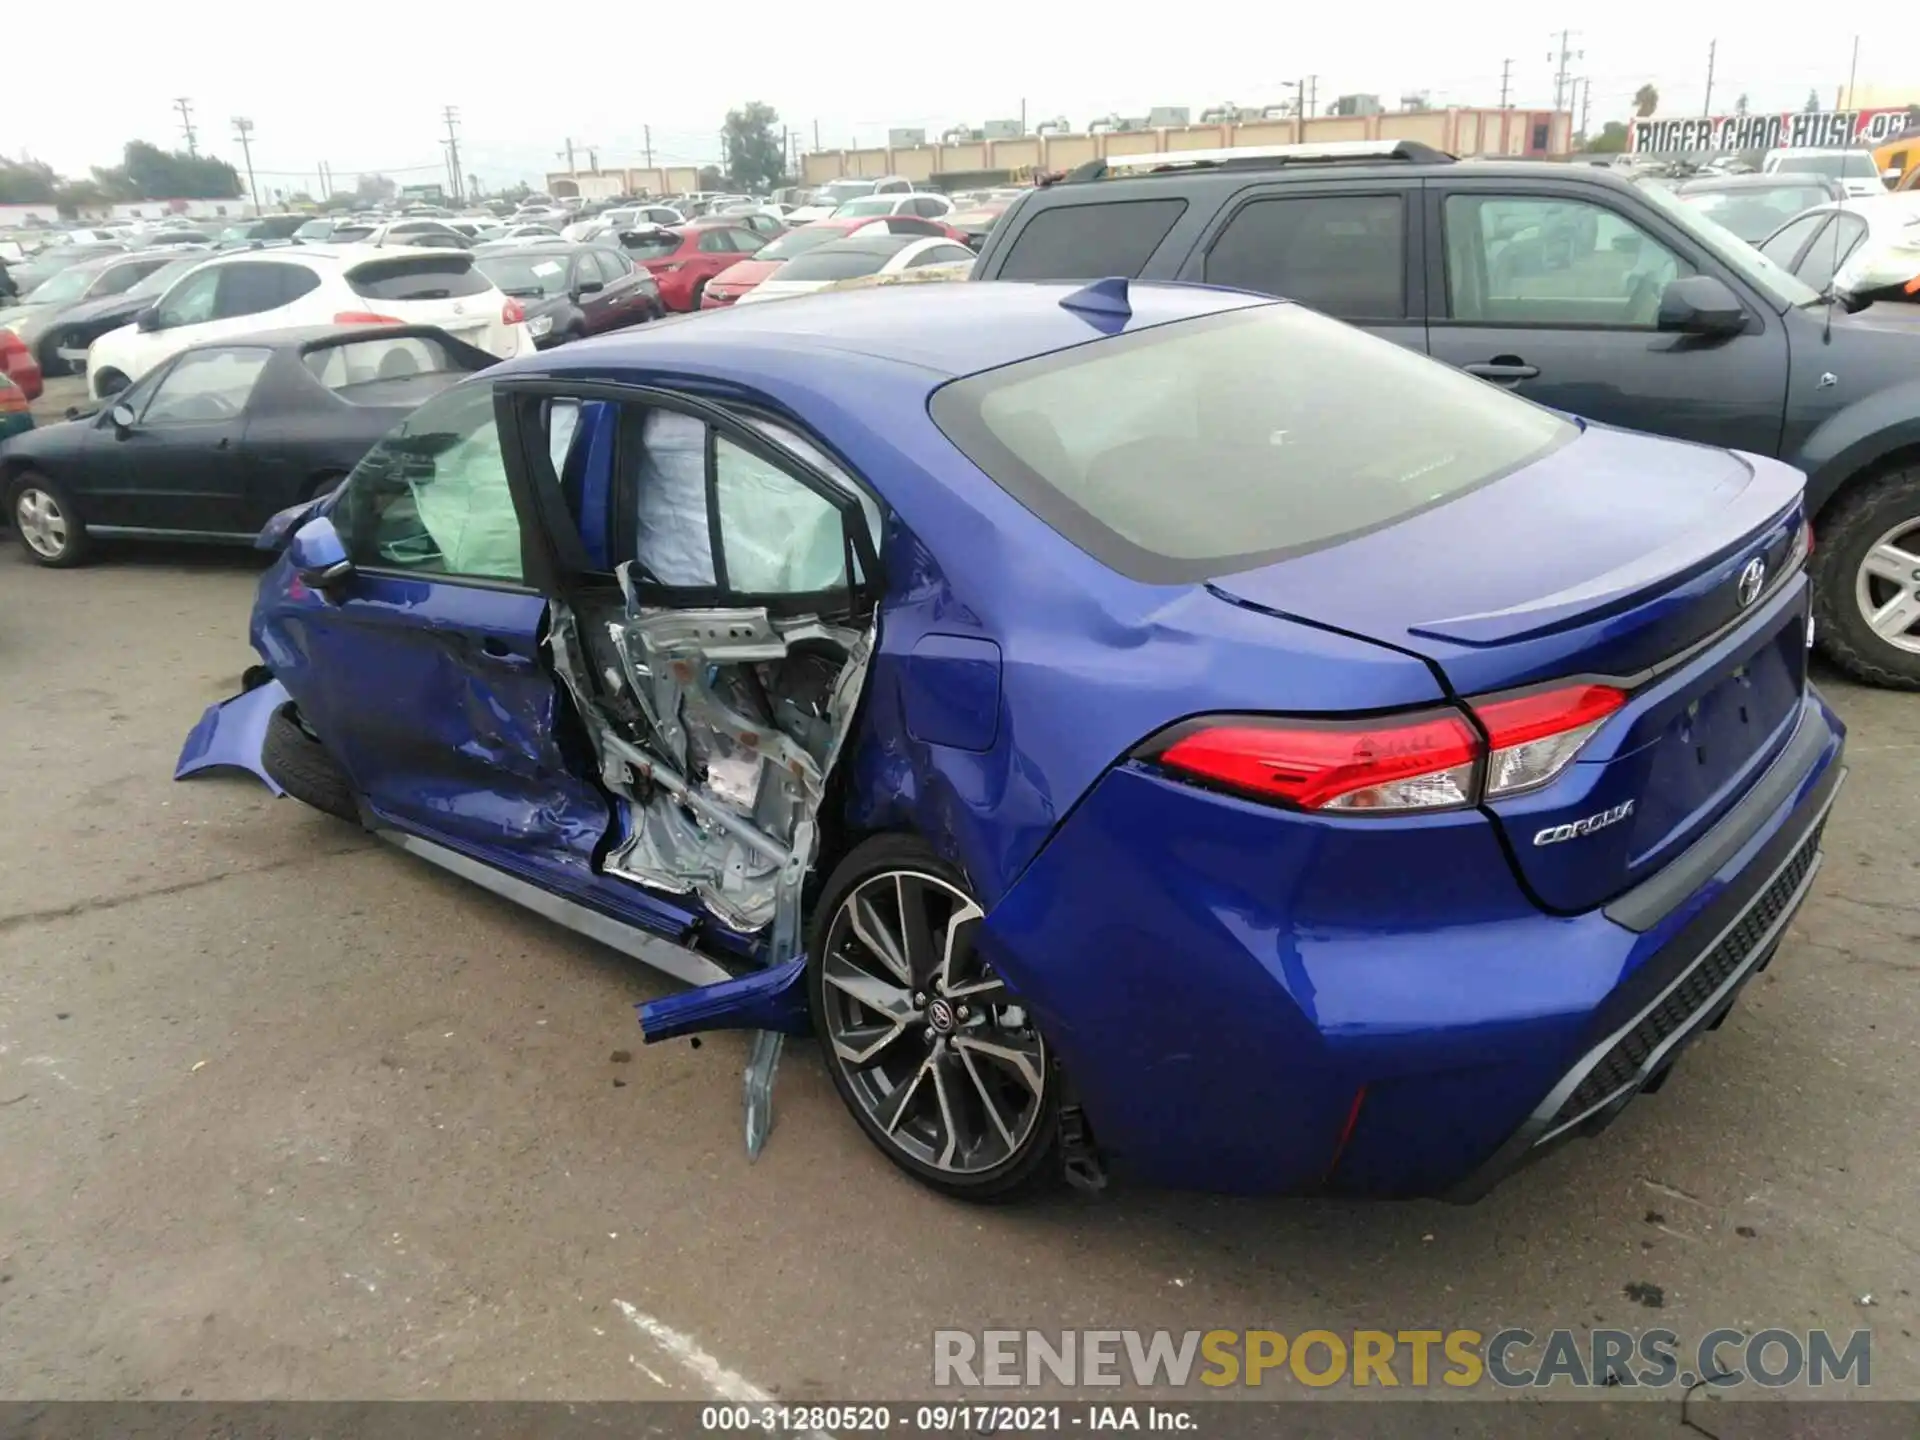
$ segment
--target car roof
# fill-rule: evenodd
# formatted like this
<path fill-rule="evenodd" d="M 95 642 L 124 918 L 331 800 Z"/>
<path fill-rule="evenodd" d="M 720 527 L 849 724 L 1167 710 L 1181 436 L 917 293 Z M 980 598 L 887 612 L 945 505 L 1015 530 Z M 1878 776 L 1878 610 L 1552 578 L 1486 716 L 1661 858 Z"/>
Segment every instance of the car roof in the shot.
<path fill-rule="evenodd" d="M 768 304 L 729 307 L 676 318 L 506 362 L 494 374 L 551 370 L 577 359 L 597 372 L 624 365 L 656 371 L 678 367 L 713 375 L 775 371 L 814 376 L 821 351 L 841 352 L 852 362 L 914 371 L 937 382 L 1053 352 L 1115 333 L 1234 310 L 1284 303 L 1267 297 L 1203 286 L 1132 281 L 1126 288 L 1131 313 L 1121 321 L 1067 308 L 1060 303 L 1091 288 L 1072 282 L 972 282 L 882 286 L 868 290 L 800 296 Z"/>
<path fill-rule="evenodd" d="M 546 255 L 571 255 L 591 250 L 608 250 L 610 246 L 556 239 L 529 244 L 500 244 L 479 246 L 472 252 L 481 258 L 499 259 Z"/>
<path fill-rule="evenodd" d="M 1825 187 L 1837 184 L 1828 177 L 1804 172 L 1773 172 L 1762 174 L 1747 174 L 1731 176 L 1702 177 L 1689 180 L 1676 187 L 1676 193 L 1683 194 L 1750 189 L 1804 188 L 1808 186 Z"/>
<path fill-rule="evenodd" d="M 200 342 L 183 351 L 227 348 L 239 346 L 304 352 L 359 340 L 407 338 L 448 338 L 439 327 L 428 325 L 370 324 L 315 324 L 306 326 L 273 328 Z"/>
<path fill-rule="evenodd" d="M 810 256 L 857 253 L 891 256 L 913 244 L 932 239 L 941 238 L 917 234 L 880 231 L 853 235 L 841 240 L 828 242 L 808 252 Z"/>

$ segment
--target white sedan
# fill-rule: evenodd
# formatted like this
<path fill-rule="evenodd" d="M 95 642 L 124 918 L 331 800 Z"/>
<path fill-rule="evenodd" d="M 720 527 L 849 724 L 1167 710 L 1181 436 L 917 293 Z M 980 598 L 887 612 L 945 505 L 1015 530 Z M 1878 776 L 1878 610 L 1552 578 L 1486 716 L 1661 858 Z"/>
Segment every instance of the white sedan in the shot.
<path fill-rule="evenodd" d="M 882 194 L 852 199 L 840 205 L 830 218 L 838 219 L 903 215 L 935 220 L 944 220 L 954 209 L 953 202 L 946 195 L 927 192 L 916 192 L 907 194 Z"/>
<path fill-rule="evenodd" d="M 846 239 L 818 245 L 782 265 L 772 275 L 741 295 L 736 304 L 760 303 L 819 291 L 840 282 L 862 277 L 891 275 L 922 267 L 971 264 L 975 254 L 960 243 L 944 238 L 866 231 Z"/>
<path fill-rule="evenodd" d="M 1886 298 L 1885 291 L 1897 292 L 1920 276 L 1920 192 L 1903 192 L 1820 204 L 1800 213 L 1758 245 L 1764 255 L 1815 290 L 1860 298 Z"/>
<path fill-rule="evenodd" d="M 101 335 L 87 353 L 87 377 L 90 394 L 100 400 L 119 393 L 187 346 L 238 335 L 305 326 L 383 322 L 437 325 L 460 340 L 505 359 L 535 351 L 520 301 L 504 295 L 476 265 L 470 251 L 403 247 L 301 245 L 282 250 L 242 250 L 217 255 L 187 271 L 134 323 Z"/>

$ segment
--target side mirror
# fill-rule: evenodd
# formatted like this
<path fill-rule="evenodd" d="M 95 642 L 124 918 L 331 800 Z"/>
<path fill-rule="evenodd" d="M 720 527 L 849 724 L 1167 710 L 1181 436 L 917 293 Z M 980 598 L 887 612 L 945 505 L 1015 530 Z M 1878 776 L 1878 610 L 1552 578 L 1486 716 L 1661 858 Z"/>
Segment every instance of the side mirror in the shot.
<path fill-rule="evenodd" d="M 582 296 L 603 291 L 604 287 L 604 282 L 597 280 L 582 280 L 576 288 L 576 294 Z"/>
<path fill-rule="evenodd" d="M 1705 336 L 1726 337 L 1744 332 L 1748 318 L 1737 296 L 1725 283 L 1712 276 L 1696 275 L 1676 279 L 1668 284 L 1661 296 L 1657 324 L 1658 330 Z"/>
<path fill-rule="evenodd" d="M 140 332 L 152 332 L 160 328 L 157 308 L 149 306 L 138 313 L 135 324 Z"/>
<path fill-rule="evenodd" d="M 310 588 L 323 593 L 347 579 L 353 572 L 353 565 L 330 518 L 321 516 L 307 521 L 295 530 L 287 549 L 289 559 L 299 579 Z"/>
<path fill-rule="evenodd" d="M 109 418 L 116 430 L 123 434 L 133 430 L 137 417 L 131 407 L 125 404 L 116 404 L 109 412 Z"/>

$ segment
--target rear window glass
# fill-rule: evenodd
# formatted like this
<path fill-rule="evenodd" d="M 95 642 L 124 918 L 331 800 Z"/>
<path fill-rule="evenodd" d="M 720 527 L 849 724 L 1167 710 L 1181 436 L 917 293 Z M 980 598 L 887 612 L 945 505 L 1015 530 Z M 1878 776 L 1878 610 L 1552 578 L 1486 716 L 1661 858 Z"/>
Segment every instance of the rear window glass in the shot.
<path fill-rule="evenodd" d="M 804 227 L 789 232 L 775 239 L 758 251 L 754 258 L 764 260 L 791 260 L 821 245 L 846 238 L 846 232 L 837 228 L 814 230 Z"/>
<path fill-rule="evenodd" d="M 377 381 L 399 380 L 425 374 L 462 372 L 467 369 L 446 345 L 435 339 L 417 336 L 403 336 L 350 342 L 308 352 L 302 359 L 309 373 L 322 384 L 349 400 L 356 399 L 353 388 Z"/>
<path fill-rule="evenodd" d="M 622 249 L 627 253 L 643 260 L 661 258 L 675 253 L 682 243 L 679 235 L 671 233 L 650 234 L 646 233 L 630 233 L 619 236 Z"/>
<path fill-rule="evenodd" d="M 902 236 L 900 245 L 886 249 L 837 250 L 823 247 L 787 262 L 771 278 L 780 281 L 835 281 L 873 274 L 918 237 Z"/>
<path fill-rule="evenodd" d="M 467 256 L 428 255 L 412 257 L 391 257 L 363 263 L 349 271 L 346 278 L 353 291 L 364 298 L 394 301 L 426 301 L 487 293 L 492 284 Z"/>
<path fill-rule="evenodd" d="M 1511 471 L 1579 433 L 1572 422 L 1443 365 L 1293 304 L 1250 308 L 1106 339 L 955 382 L 935 393 L 931 415 L 947 436 L 999 485 L 1073 543 L 1122 574 L 1151 583 L 1186 583 L 1243 570 L 1396 522 Z"/>
<path fill-rule="evenodd" d="M 996 278 L 1012 279 L 1136 278 L 1187 207 L 1183 199 L 1166 198 L 1050 207 L 1033 216 L 1016 235 Z"/>

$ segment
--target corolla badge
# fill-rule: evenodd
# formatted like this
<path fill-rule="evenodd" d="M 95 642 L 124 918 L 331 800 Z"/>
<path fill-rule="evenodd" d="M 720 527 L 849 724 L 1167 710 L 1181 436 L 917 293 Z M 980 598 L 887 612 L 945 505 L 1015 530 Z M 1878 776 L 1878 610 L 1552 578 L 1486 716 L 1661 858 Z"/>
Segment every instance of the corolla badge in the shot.
<path fill-rule="evenodd" d="M 1635 803 L 1632 799 L 1616 806 L 1578 820 L 1541 829 L 1532 837 L 1535 847 L 1559 843 L 1583 837 L 1620 822 L 1633 814 Z"/>
<path fill-rule="evenodd" d="M 1763 558 L 1756 556 L 1748 562 L 1741 572 L 1737 584 L 1737 593 L 1740 606 L 1744 608 L 1754 603 L 1763 591 L 1766 579 L 1766 564 Z"/>

